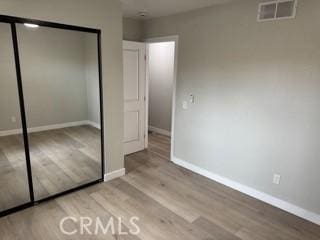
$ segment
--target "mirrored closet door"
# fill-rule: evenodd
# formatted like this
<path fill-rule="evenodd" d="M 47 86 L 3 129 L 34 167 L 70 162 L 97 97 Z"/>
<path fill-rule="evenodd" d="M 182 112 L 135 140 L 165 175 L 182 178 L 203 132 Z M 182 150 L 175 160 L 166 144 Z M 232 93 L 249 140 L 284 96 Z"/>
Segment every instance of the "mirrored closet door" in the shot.
<path fill-rule="evenodd" d="M 99 80 L 97 34 L 24 24 L 17 24 L 17 31 L 22 79 L 27 122 L 35 200 L 40 200 L 96 180 L 101 179 L 101 146 Z"/>
<path fill-rule="evenodd" d="M 103 134 L 102 87 L 100 53 L 100 30 L 54 23 L 4 16 L 0 16 L 0 145 L 0 216 L 70 192 L 103 181 L 104 168 L 103 149 Z"/>
<path fill-rule="evenodd" d="M 6 211 L 8 209 L 16 207 L 30 202 L 30 198 L 25 147 L 24 142 L 20 109 L 19 94 L 13 45 L 12 36 L 11 25 L 7 23 L 0 23 L 0 212 Z"/>

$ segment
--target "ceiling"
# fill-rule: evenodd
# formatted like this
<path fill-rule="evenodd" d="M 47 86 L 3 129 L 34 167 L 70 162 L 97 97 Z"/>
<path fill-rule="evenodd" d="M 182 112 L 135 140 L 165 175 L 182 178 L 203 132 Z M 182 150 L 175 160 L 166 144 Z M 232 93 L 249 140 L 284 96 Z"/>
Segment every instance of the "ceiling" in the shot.
<path fill-rule="evenodd" d="M 124 16 L 130 18 L 136 18 L 147 19 L 171 15 L 192 10 L 206 7 L 218 4 L 227 3 L 233 0 L 121 0 L 123 7 Z M 144 17 L 140 17 L 138 12 L 146 12 L 148 16 Z"/>

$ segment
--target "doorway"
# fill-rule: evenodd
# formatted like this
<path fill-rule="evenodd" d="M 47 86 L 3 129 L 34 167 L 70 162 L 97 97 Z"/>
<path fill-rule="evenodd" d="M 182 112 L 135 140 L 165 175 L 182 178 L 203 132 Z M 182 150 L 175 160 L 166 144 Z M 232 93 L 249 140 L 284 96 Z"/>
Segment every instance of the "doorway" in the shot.
<path fill-rule="evenodd" d="M 126 158 L 125 158 L 127 173 L 145 164 L 155 155 L 166 161 L 172 160 L 173 148 L 174 126 L 175 100 L 175 96 L 177 69 L 178 37 L 175 36 L 147 39 L 145 43 L 130 42 L 124 41 L 124 80 L 125 112 L 124 141 Z M 140 94 L 144 94 L 139 99 L 144 99 L 143 110 L 139 110 L 144 113 L 144 118 L 140 117 L 133 118 L 140 123 L 133 124 L 133 119 L 126 121 L 126 117 L 128 108 L 128 94 L 135 89 L 141 89 Z M 136 141 L 138 137 L 143 135 L 143 147 L 141 141 L 139 147 L 132 151 L 128 151 L 128 137 L 132 133 L 136 133 Z M 144 57 L 144 61 L 137 61 L 141 58 L 138 53 L 142 54 L 145 49 Z M 144 89 L 136 87 L 132 88 L 133 83 L 139 84 L 145 88 Z M 142 81 L 136 76 L 145 76 Z M 135 58 L 131 57 L 132 54 L 136 54 Z M 145 68 L 138 65 L 142 63 Z M 144 129 L 140 128 L 143 123 Z M 139 134 L 140 131 L 144 132 Z M 136 94 L 138 100 L 138 95 Z"/>

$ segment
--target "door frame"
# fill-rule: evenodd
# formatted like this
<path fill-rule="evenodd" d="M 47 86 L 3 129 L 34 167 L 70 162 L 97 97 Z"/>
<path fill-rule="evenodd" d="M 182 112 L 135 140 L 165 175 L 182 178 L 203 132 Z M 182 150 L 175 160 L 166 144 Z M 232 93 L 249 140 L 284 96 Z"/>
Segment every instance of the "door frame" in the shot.
<path fill-rule="evenodd" d="M 150 82 L 149 73 L 149 49 L 148 44 L 152 43 L 171 42 L 175 42 L 174 71 L 173 83 L 172 100 L 172 106 L 171 129 L 171 138 L 170 161 L 173 161 L 174 157 L 174 148 L 175 124 L 176 102 L 176 93 L 177 85 L 178 63 L 179 41 L 179 36 L 177 35 L 171 35 L 169 36 L 158 37 L 150 38 L 146 38 L 145 41 L 147 46 L 146 47 L 146 131 L 145 148 L 149 147 L 148 146 L 148 139 L 149 117 L 149 80 Z"/>
<path fill-rule="evenodd" d="M 28 202 L 0 212 L 0 217 L 2 217 L 10 214 L 36 205 L 43 202 L 59 197 L 84 188 L 104 181 L 105 168 L 105 155 L 104 151 L 105 147 L 104 128 L 104 118 L 103 95 L 102 61 L 101 46 L 101 30 L 97 29 L 78 26 L 45 21 L 4 15 L 0 15 L 0 23 L 6 23 L 11 27 L 12 41 L 14 56 L 19 102 L 20 114 L 22 125 L 22 135 L 24 144 L 27 176 L 29 189 L 30 201 Z M 22 24 L 24 23 L 29 23 L 36 24 L 42 27 L 46 27 L 60 29 L 76 31 L 96 34 L 97 38 L 98 63 L 99 81 L 100 118 L 101 140 L 100 139 L 101 147 L 101 174 L 98 179 L 50 196 L 39 200 L 35 200 L 34 195 L 32 169 L 32 163 L 30 158 L 29 139 L 25 109 L 25 105 L 23 93 L 23 84 L 20 65 L 19 45 L 17 35 L 16 24 Z"/>

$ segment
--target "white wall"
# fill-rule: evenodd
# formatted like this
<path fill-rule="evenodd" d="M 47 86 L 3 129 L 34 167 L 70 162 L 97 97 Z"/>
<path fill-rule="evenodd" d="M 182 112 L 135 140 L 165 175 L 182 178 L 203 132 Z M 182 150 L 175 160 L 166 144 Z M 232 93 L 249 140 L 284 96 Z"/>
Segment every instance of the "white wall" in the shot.
<path fill-rule="evenodd" d="M 171 132 L 172 99 L 173 90 L 174 70 L 174 66 L 175 42 L 161 42 L 159 43 L 152 43 L 148 44 L 149 66 L 149 126 L 150 126 Z"/>
<path fill-rule="evenodd" d="M 2 0 L 0 3 L 0 10 L 1 14 L 42 20 L 81 26 L 102 29 L 102 60 L 103 80 L 105 128 L 105 151 L 107 172 L 111 172 L 117 170 L 122 169 L 124 165 L 123 146 L 123 91 L 122 68 L 122 15 L 121 4 L 119 0 L 93 0 L 89 1 L 85 0 L 57 0 L 53 1 L 49 0 Z"/>
<path fill-rule="evenodd" d="M 261 23 L 256 21 L 259 0 L 244 0 L 232 3 L 173 16 L 151 20 L 145 24 L 145 38 L 179 34 L 179 45 L 177 91 L 177 103 L 175 129 L 174 155 L 178 158 L 204 169 L 286 201 L 313 212 L 320 214 L 320 173 L 320 135 L 320 80 L 320 34 L 318 30 L 320 1 L 316 0 L 300 0 L 296 19 Z M 187 110 L 182 110 L 182 102 L 188 99 L 189 94 L 194 94 L 196 103 Z M 282 175 L 281 185 L 271 184 L 274 172 Z"/>

